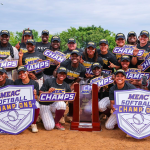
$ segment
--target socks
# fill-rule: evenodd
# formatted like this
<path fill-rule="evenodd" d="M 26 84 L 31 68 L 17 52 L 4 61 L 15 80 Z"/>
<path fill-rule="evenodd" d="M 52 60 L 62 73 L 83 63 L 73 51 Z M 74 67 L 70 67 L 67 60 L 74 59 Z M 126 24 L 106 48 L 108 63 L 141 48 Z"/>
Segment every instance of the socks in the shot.
<path fill-rule="evenodd" d="M 56 108 L 55 117 L 54 121 L 55 119 L 55 124 L 59 123 L 60 119 L 63 117 L 65 110 L 57 110 Z"/>
<path fill-rule="evenodd" d="M 36 124 L 36 121 L 38 117 L 40 109 L 38 108 L 36 109 L 35 109 L 34 122 L 31 124 Z"/>

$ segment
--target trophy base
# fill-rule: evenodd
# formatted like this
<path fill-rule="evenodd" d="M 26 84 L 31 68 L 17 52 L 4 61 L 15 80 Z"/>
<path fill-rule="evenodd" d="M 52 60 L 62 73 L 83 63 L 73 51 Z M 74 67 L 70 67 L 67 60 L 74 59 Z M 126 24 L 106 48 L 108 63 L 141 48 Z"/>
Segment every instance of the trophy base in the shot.
<path fill-rule="evenodd" d="M 101 131 L 101 126 L 100 122 L 90 123 L 83 122 L 85 123 L 81 122 L 83 123 L 79 122 L 74 122 L 72 121 L 71 123 L 70 130 L 87 131 Z"/>

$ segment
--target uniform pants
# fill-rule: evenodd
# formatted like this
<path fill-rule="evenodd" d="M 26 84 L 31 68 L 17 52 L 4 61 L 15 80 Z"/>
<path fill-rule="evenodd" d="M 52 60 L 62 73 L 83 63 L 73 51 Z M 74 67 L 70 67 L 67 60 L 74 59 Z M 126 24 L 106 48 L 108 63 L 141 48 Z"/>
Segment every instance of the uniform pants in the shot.
<path fill-rule="evenodd" d="M 46 130 L 51 130 L 55 127 L 55 123 L 52 113 L 55 113 L 56 109 L 59 110 L 66 110 L 66 103 L 62 101 L 58 101 L 60 102 L 54 102 L 53 104 L 47 105 L 41 105 L 40 103 L 40 115 L 42 119 L 44 126 Z"/>
<path fill-rule="evenodd" d="M 98 102 L 98 107 L 100 112 L 104 112 L 107 108 L 110 108 L 110 102 L 109 97 L 106 97 L 102 99 Z"/>
<path fill-rule="evenodd" d="M 117 123 L 117 121 L 116 114 L 111 114 L 111 115 L 108 119 L 105 124 L 106 129 L 114 129 L 114 128 Z"/>

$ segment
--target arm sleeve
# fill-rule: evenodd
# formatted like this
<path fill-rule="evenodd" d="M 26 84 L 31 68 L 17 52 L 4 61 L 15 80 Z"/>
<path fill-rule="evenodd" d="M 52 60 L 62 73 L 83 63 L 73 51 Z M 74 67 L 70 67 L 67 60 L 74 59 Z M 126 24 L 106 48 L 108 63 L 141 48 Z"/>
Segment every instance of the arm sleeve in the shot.
<path fill-rule="evenodd" d="M 114 90 L 111 88 L 110 87 L 109 94 L 109 98 L 110 100 L 114 100 Z"/>
<path fill-rule="evenodd" d="M 83 65 L 81 68 L 81 72 L 79 77 L 84 77 L 86 72 L 86 69 Z"/>
<path fill-rule="evenodd" d="M 40 90 L 46 92 L 44 91 L 48 91 L 50 87 L 48 81 L 49 83 L 48 79 L 49 80 L 48 78 L 47 81 L 46 79 L 42 86 Z"/>
<path fill-rule="evenodd" d="M 67 83 L 66 92 L 71 92 L 71 90 L 68 84 Z"/>
<path fill-rule="evenodd" d="M 18 51 L 14 46 L 13 48 L 14 56 L 15 57 L 13 58 L 18 60 L 19 58 Z"/>
<path fill-rule="evenodd" d="M 63 61 L 61 64 L 60 62 L 60 66 L 65 67 L 66 67 L 67 60 Z"/>

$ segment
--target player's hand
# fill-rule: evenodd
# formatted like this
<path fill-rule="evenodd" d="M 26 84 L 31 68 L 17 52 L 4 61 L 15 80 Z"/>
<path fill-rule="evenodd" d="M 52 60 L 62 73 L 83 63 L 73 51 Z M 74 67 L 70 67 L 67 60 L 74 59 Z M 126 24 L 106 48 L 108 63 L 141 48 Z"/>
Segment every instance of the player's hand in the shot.
<path fill-rule="evenodd" d="M 60 66 L 60 61 L 59 63 L 55 70 L 57 73 L 57 70 Z"/>
<path fill-rule="evenodd" d="M 40 62 L 44 60 L 41 59 L 36 60 Z"/>
<path fill-rule="evenodd" d="M 143 66 L 139 65 L 138 65 L 137 67 L 139 70 L 140 68 L 142 72 Z"/>
<path fill-rule="evenodd" d="M 112 74 L 112 76 L 111 80 L 115 80 L 115 74 Z"/>
<path fill-rule="evenodd" d="M 133 56 L 137 56 L 137 55 L 139 51 L 139 49 L 135 46 L 134 50 L 133 51 Z"/>
<path fill-rule="evenodd" d="M 74 85 L 78 83 L 76 82 L 74 83 L 70 86 L 71 91 L 75 90 L 74 89 Z"/>
<path fill-rule="evenodd" d="M 113 112 L 117 109 L 114 108 L 113 104 L 111 104 L 111 108 L 113 111 Z"/>
<path fill-rule="evenodd" d="M 111 68 L 115 68 L 115 65 L 109 61 L 110 65 L 107 67 Z"/>
<path fill-rule="evenodd" d="M 50 88 L 48 92 L 51 93 L 56 90 L 54 89 L 56 88 Z"/>
<path fill-rule="evenodd" d="M 20 44 L 19 46 L 20 40 L 16 45 L 15 47 L 19 50 L 20 48 Z"/>
<path fill-rule="evenodd" d="M 18 56 L 22 58 L 24 54 L 22 51 L 23 50 L 20 50 L 18 55 L 20 55 Z"/>
<path fill-rule="evenodd" d="M 129 80 L 130 84 L 136 85 L 136 80 L 135 79 L 131 79 Z"/>
<path fill-rule="evenodd" d="M 36 94 L 37 96 L 37 92 L 35 88 L 33 92 L 35 96 Z"/>
<path fill-rule="evenodd" d="M 61 65 L 60 64 L 58 61 L 54 60 L 54 63 L 57 67 L 57 65 Z"/>
<path fill-rule="evenodd" d="M 91 74 L 87 73 L 85 74 L 86 78 L 91 78 L 93 76 Z"/>
<path fill-rule="evenodd" d="M 122 53 L 121 56 L 125 55 L 126 54 Z"/>
<path fill-rule="evenodd" d="M 36 75 L 31 72 L 29 72 L 29 78 L 33 80 L 37 80 L 36 76 L 34 76 Z"/>
<path fill-rule="evenodd" d="M 81 55 L 80 62 L 82 65 L 84 61 L 82 58 L 82 57 Z"/>

